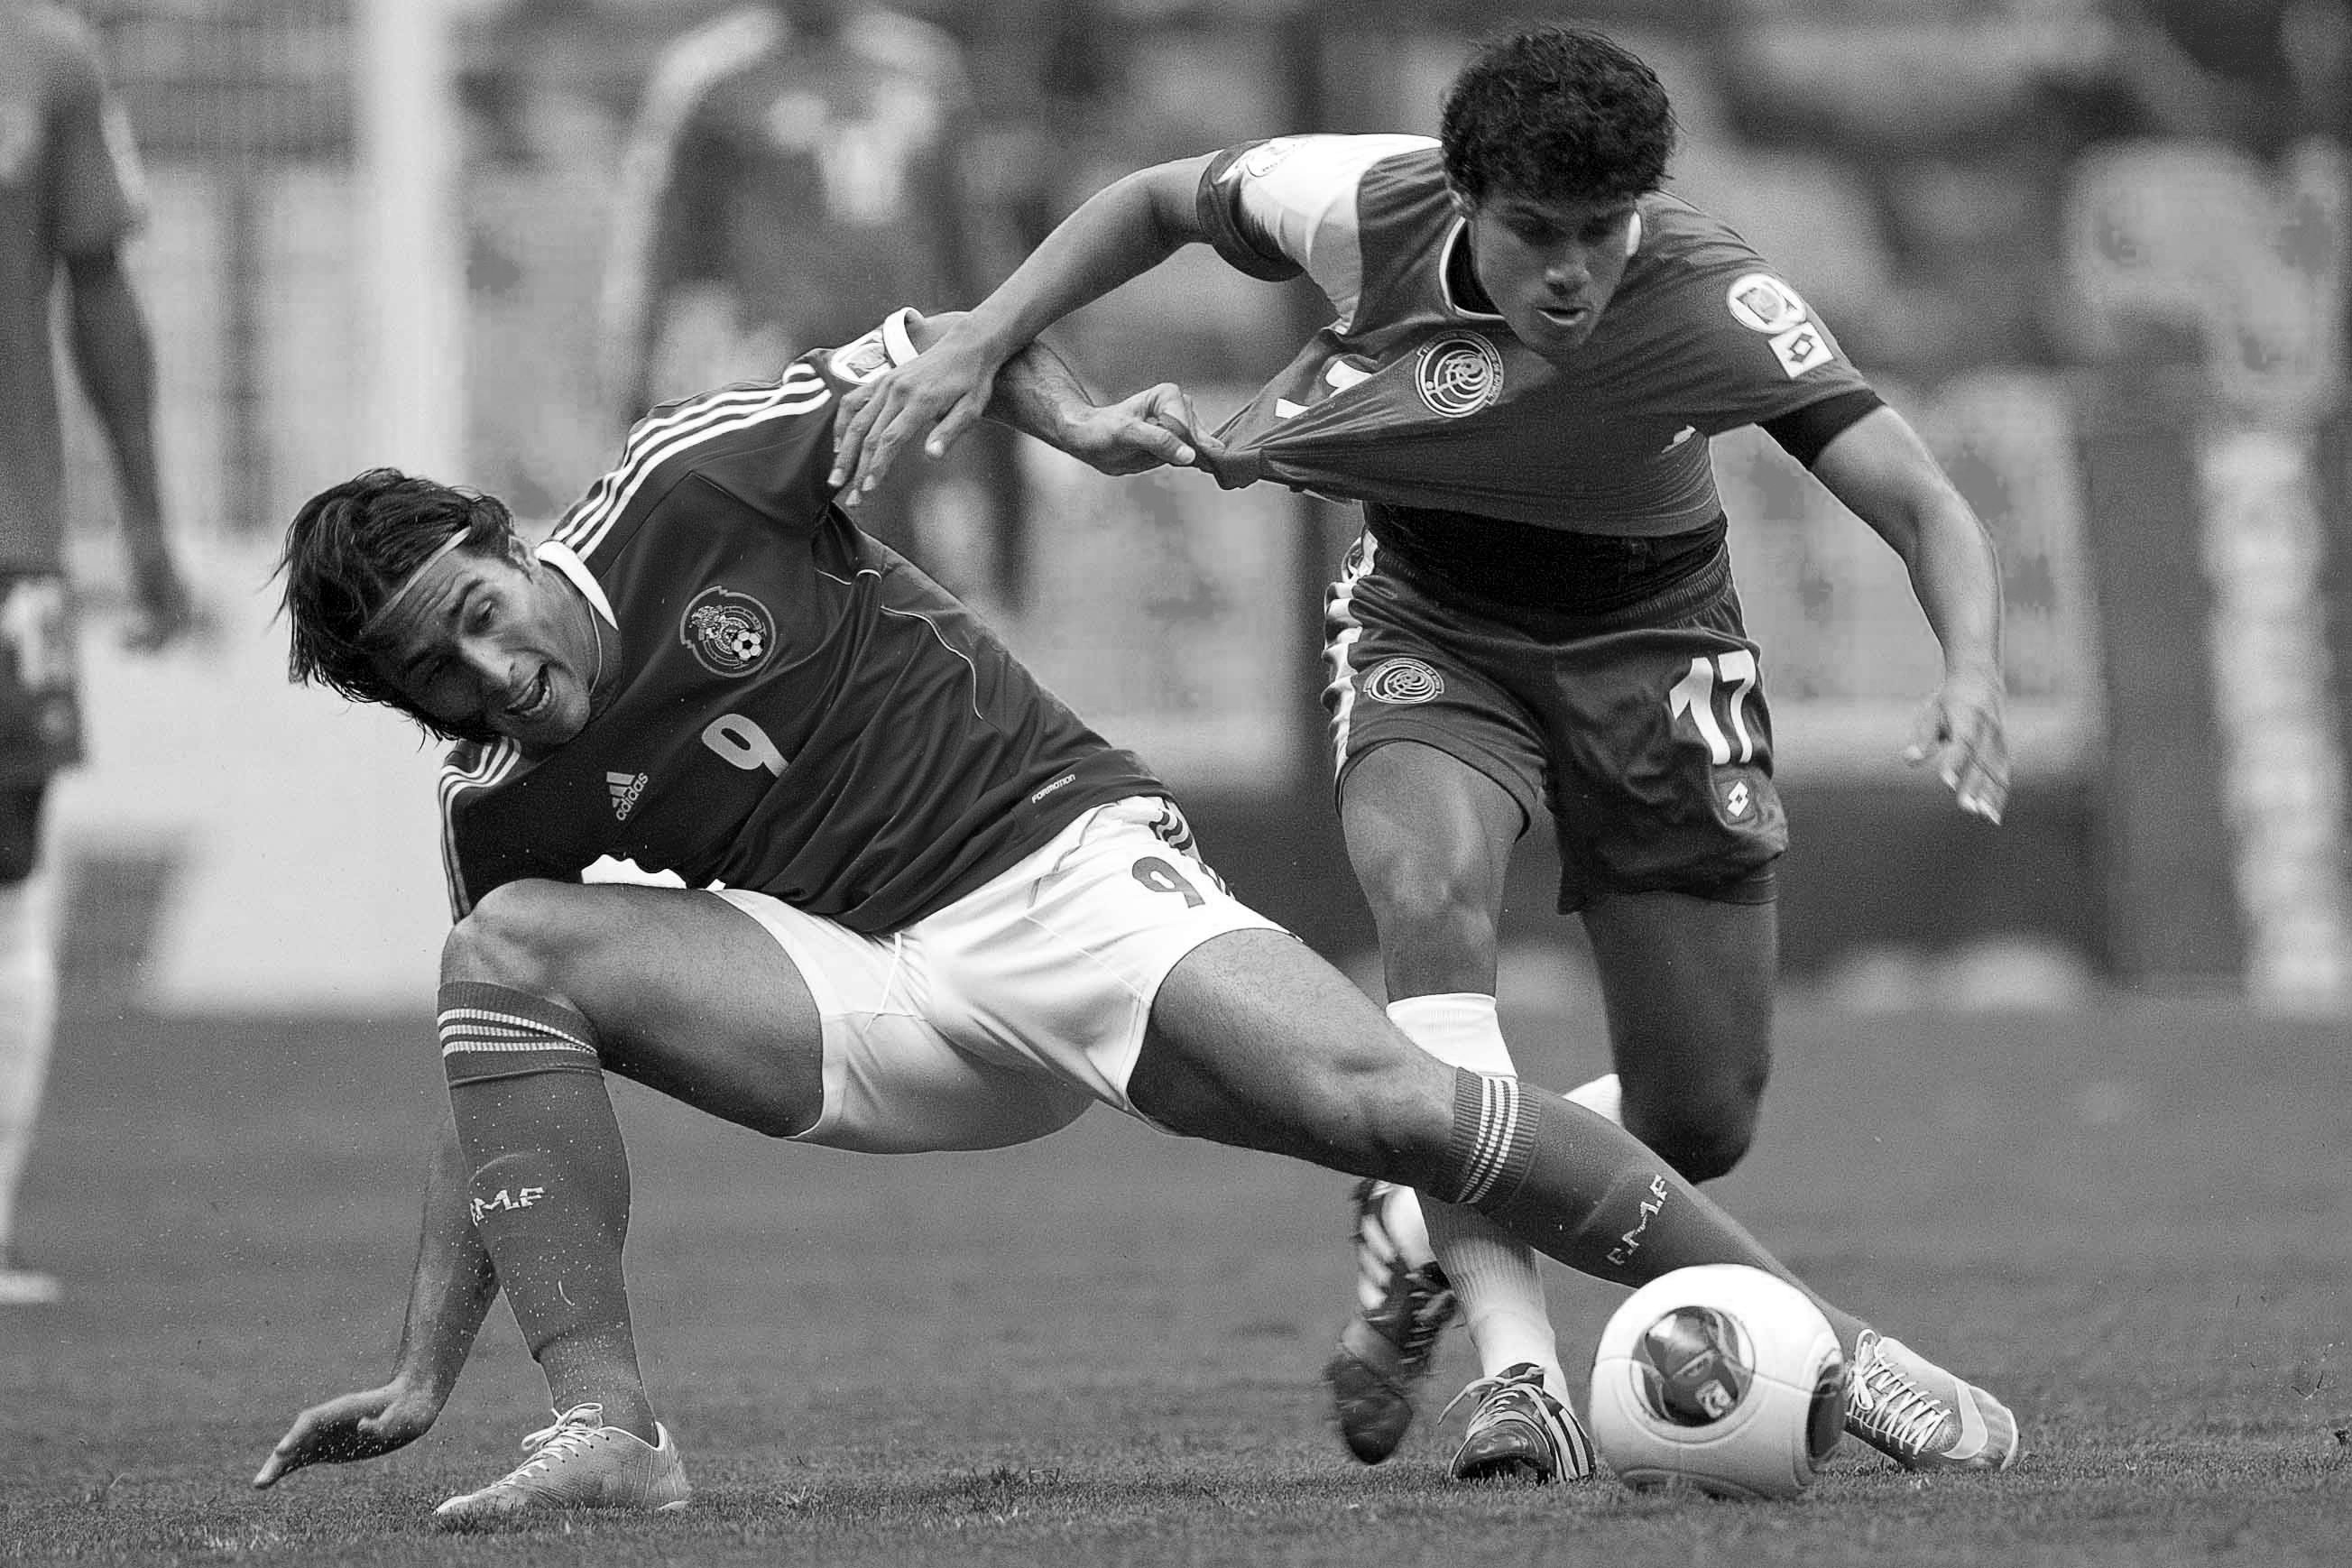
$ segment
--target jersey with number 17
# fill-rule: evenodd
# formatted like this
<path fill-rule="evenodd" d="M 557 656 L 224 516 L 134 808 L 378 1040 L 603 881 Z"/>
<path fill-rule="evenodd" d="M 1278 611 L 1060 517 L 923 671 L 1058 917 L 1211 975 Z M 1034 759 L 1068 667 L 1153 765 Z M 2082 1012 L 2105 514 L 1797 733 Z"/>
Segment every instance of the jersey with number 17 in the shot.
<path fill-rule="evenodd" d="M 890 931 L 936 910 L 1044 844 L 1085 809 L 1127 796 L 1166 793 L 1137 757 L 1108 744 L 1037 681 L 958 600 L 857 528 L 831 500 L 832 420 L 837 391 L 911 349 L 878 331 L 845 349 L 803 355 L 777 381 L 740 384 L 666 405 L 635 425 L 618 464 L 562 517 L 538 555 L 569 579 L 619 641 L 620 687 L 577 735 L 548 754 L 528 759 L 510 742 L 457 744 L 442 771 L 446 866 L 459 916 L 493 887 L 525 877 L 572 879 L 602 859 L 761 892 L 863 932 Z"/>
<path fill-rule="evenodd" d="M 1402 135 L 1312 135 L 1244 144 L 1220 153 L 1204 170 L 1197 202 L 1202 224 L 1221 257 L 1254 277 L 1311 277 L 1336 316 L 1221 432 L 1230 450 L 1217 476 L 1230 486 L 1265 478 L 1341 499 L 1465 513 L 1585 533 L 1655 537 L 1704 526 L 1720 515 L 1706 437 L 1868 388 L 1816 311 L 1727 225 L 1662 192 L 1639 198 L 1622 284 L 1570 361 L 1555 365 L 1521 343 L 1478 287 L 1466 253 L 1469 228 L 1454 203 L 1433 140 Z"/>

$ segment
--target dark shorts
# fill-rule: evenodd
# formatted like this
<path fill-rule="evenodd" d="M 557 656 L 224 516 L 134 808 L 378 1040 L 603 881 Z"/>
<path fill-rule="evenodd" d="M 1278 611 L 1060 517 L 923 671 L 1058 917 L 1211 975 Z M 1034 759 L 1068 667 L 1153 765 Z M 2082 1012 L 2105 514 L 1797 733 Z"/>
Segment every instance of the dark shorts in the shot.
<path fill-rule="evenodd" d="M 1600 616 L 1577 616 L 1437 598 L 1382 558 L 1370 533 L 1360 539 L 1327 599 L 1327 709 L 1331 716 L 1338 788 L 1359 759 L 1391 741 L 1424 742 L 1486 773 L 1516 798 L 1529 823 L 1549 810 L 1557 826 L 1562 868 L 1559 908 L 1571 912 L 1609 893 L 1673 889 L 1738 903 L 1770 901 L 1774 862 L 1788 845 L 1785 815 L 1773 784 L 1770 723 L 1754 642 L 1746 637 L 1727 552 L 1653 599 Z"/>
<path fill-rule="evenodd" d="M 81 761 L 82 747 L 70 595 L 66 579 L 58 574 L 0 572 L 0 785 L 38 782 Z"/>

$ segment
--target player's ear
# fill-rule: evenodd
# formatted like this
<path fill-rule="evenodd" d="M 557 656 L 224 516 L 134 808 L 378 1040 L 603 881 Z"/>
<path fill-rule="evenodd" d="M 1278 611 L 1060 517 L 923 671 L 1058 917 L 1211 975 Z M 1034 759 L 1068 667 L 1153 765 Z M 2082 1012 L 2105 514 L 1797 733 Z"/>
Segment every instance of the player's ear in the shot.
<path fill-rule="evenodd" d="M 1625 255 L 1629 259 L 1638 253 L 1643 238 L 1643 228 L 1641 212 L 1637 209 L 1630 215 L 1625 243 Z"/>

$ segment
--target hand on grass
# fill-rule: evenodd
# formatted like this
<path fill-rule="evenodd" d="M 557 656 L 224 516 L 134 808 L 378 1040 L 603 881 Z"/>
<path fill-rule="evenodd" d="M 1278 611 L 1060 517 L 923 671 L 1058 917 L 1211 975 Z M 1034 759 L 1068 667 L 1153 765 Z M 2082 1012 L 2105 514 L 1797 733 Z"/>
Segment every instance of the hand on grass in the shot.
<path fill-rule="evenodd" d="M 379 1457 L 408 1444 L 429 1429 L 437 1416 L 440 1402 L 395 1384 L 346 1394 L 304 1410 L 271 1451 L 251 1481 L 256 1489 L 267 1489 L 290 1472 L 315 1463 L 345 1463 Z"/>

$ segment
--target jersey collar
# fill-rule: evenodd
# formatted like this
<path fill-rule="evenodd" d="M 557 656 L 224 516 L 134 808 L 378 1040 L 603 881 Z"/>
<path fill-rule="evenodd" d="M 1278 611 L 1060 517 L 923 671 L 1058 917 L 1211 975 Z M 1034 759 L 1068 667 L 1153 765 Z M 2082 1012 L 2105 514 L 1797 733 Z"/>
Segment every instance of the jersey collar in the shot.
<path fill-rule="evenodd" d="M 602 587 L 577 554 L 566 545 L 550 539 L 538 545 L 535 552 L 539 559 L 561 571 L 608 625 L 617 629 L 617 619 Z"/>
<path fill-rule="evenodd" d="M 1447 310 L 1454 315 L 1475 320 L 1500 321 L 1504 319 L 1498 310 L 1465 303 L 1455 289 L 1456 266 L 1467 269 L 1471 265 L 1468 246 L 1468 221 L 1457 216 L 1441 247 L 1438 279 L 1442 296 Z M 1484 305 L 1491 306 L 1481 292 L 1477 297 Z"/>

